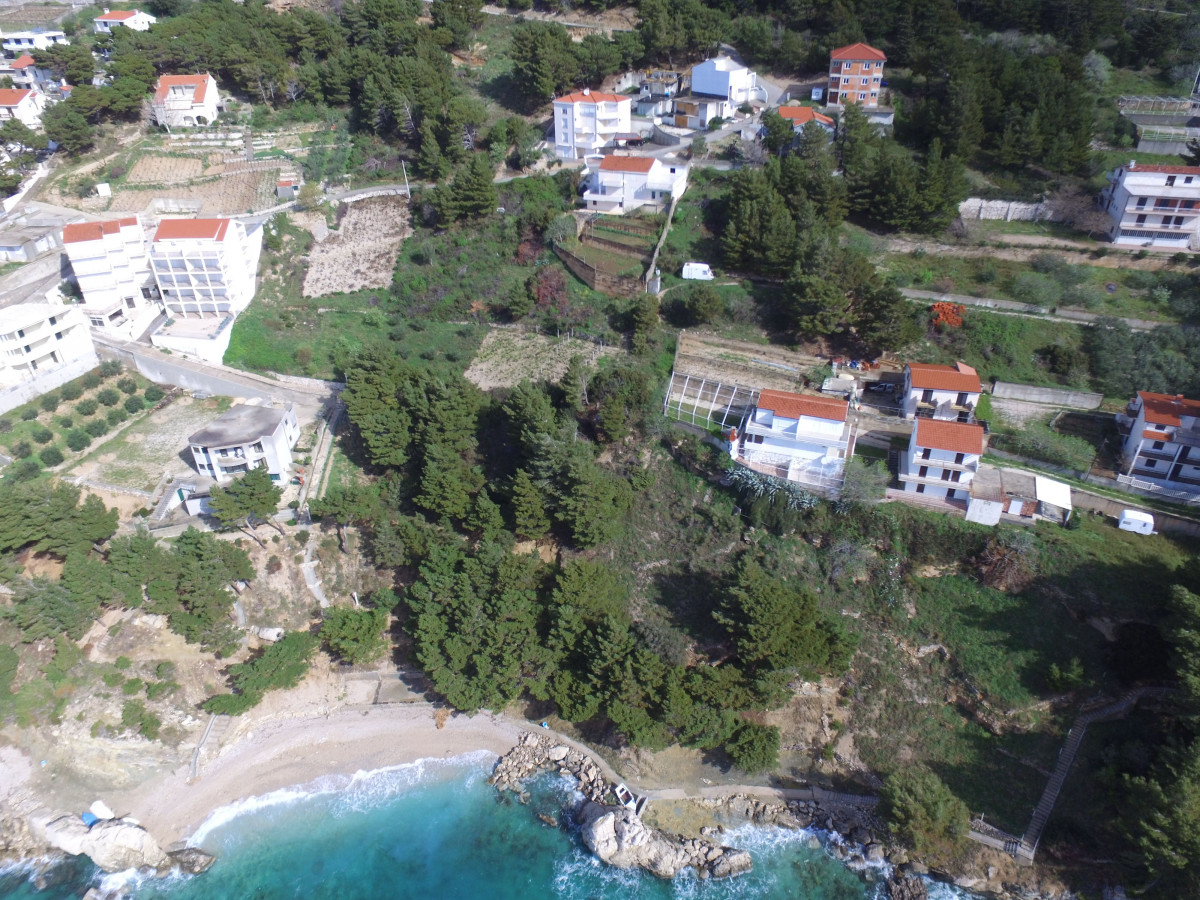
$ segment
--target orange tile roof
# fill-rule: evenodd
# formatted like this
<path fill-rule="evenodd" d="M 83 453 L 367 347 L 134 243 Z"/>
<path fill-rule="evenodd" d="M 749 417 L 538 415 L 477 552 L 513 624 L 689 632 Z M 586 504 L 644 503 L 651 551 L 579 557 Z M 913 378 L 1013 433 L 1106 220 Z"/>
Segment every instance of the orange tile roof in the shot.
<path fill-rule="evenodd" d="M 564 102 L 575 103 L 618 102 L 624 100 L 632 100 L 631 96 L 627 95 L 620 95 L 598 92 L 587 92 L 579 91 L 556 98 L 554 102 Z"/>
<path fill-rule="evenodd" d="M 797 125 L 802 125 L 812 121 L 816 121 L 831 126 L 835 124 L 833 119 L 817 112 L 812 107 L 798 106 L 781 106 L 778 110 L 779 115 Z"/>
<path fill-rule="evenodd" d="M 161 102 L 165 100 L 171 87 L 194 87 L 193 102 L 199 103 L 204 101 L 208 84 L 212 76 L 207 74 L 200 75 L 162 75 L 158 80 L 154 97 L 155 102 Z"/>
<path fill-rule="evenodd" d="M 911 383 L 913 388 L 977 393 L 981 392 L 981 383 L 976 370 L 959 361 L 955 366 L 913 363 L 906 365 L 910 372 Z"/>
<path fill-rule="evenodd" d="M 1130 172 L 1143 173 L 1178 174 L 1193 175 L 1200 175 L 1200 167 L 1190 166 L 1152 165 L 1138 164 L 1135 162 L 1127 168 Z"/>
<path fill-rule="evenodd" d="M 830 55 L 833 60 L 873 60 L 886 61 L 886 55 L 881 51 L 862 42 L 859 42 L 833 50 Z"/>
<path fill-rule="evenodd" d="M 99 16 L 95 17 L 95 21 L 123 21 L 132 18 L 137 14 L 138 10 L 128 11 L 122 11 L 119 10 L 107 12 Z"/>
<path fill-rule="evenodd" d="M 75 243 L 101 239 L 102 235 L 118 233 L 121 227 L 138 225 L 137 217 L 126 217 L 121 219 L 100 222 L 75 223 L 64 226 L 63 233 L 63 243 Z"/>
<path fill-rule="evenodd" d="M 1148 430 L 1144 430 L 1142 435 L 1143 439 L 1158 441 L 1163 441 L 1170 440 L 1172 436 L 1168 433 L 1159 431 Z"/>
<path fill-rule="evenodd" d="M 796 419 L 805 416 L 843 422 L 847 419 L 848 402 L 841 400 L 820 396 L 805 395 L 775 390 L 763 390 L 758 398 L 757 407 L 768 410 L 782 417 Z"/>
<path fill-rule="evenodd" d="M 26 89 L 0 89 L 0 107 L 14 107 L 18 105 L 27 97 L 32 95 L 33 91 Z"/>
<path fill-rule="evenodd" d="M 983 451 L 983 441 L 984 431 L 982 426 L 935 419 L 919 418 L 915 432 L 917 446 L 957 453 L 980 455 Z"/>
<path fill-rule="evenodd" d="M 22 54 L 13 62 L 12 67 L 14 69 L 20 69 L 25 68 L 34 64 L 34 61 L 31 55 L 27 54 Z"/>
<path fill-rule="evenodd" d="M 162 240 L 224 240 L 229 224 L 229 219 L 199 218 L 197 219 L 164 219 L 159 226 L 154 238 L 155 243 Z"/>
<path fill-rule="evenodd" d="M 1187 399 L 1180 395 L 1169 395 L 1146 392 L 1138 392 L 1138 397 L 1142 400 L 1146 423 L 1164 426 L 1181 426 L 1181 416 L 1200 417 L 1200 401 Z"/>
<path fill-rule="evenodd" d="M 656 162 L 656 158 L 636 157 L 605 156 L 599 168 L 604 171 L 610 171 L 634 173 L 648 173 Z"/>

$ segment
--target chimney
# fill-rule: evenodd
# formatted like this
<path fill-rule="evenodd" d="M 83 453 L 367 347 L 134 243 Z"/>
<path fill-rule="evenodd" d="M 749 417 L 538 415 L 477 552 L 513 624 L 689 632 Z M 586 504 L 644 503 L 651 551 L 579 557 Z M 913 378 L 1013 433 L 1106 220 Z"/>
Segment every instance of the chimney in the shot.
<path fill-rule="evenodd" d="M 111 10 L 107 7 L 103 7 L 103 14 L 108 14 Z"/>
<path fill-rule="evenodd" d="M 590 96 L 590 88 L 585 87 L 582 91 L 583 95 L 586 96 Z"/>

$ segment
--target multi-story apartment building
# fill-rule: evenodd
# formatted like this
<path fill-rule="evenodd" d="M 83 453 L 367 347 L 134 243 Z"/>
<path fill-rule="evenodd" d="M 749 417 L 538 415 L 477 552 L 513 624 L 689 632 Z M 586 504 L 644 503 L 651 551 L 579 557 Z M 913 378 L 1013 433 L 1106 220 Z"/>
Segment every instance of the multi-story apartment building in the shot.
<path fill-rule="evenodd" d="M 273 481 L 281 481 L 289 472 L 293 462 L 291 451 L 299 436 L 299 427 L 293 407 L 289 404 L 283 409 L 260 406 L 236 405 L 189 438 L 189 449 L 198 472 L 219 482 L 232 479 L 252 469 L 265 467 Z"/>
<path fill-rule="evenodd" d="M 704 129 L 714 118 L 731 119 L 740 106 L 755 99 L 765 100 L 765 90 L 758 84 L 756 73 L 726 57 L 716 57 L 691 68 L 690 91 L 679 95 L 674 104 L 674 124 L 678 127 Z"/>
<path fill-rule="evenodd" d="M 105 7 L 103 14 L 93 19 L 94 32 L 98 34 L 111 34 L 114 29 L 122 27 L 137 31 L 146 31 L 157 21 L 155 17 L 140 10 L 111 11 Z"/>
<path fill-rule="evenodd" d="M 36 50 L 47 50 L 58 44 L 69 45 L 70 42 L 63 31 L 35 29 L 24 31 L 12 32 L 5 34 L 0 34 L 0 45 L 7 56 L 14 57 Z"/>
<path fill-rule="evenodd" d="M 75 370 L 69 377 L 74 377 L 95 366 L 98 362 L 86 321 L 78 308 L 55 303 L 17 303 L 3 308 L 0 317 L 0 389 L 36 379 L 61 367 L 73 366 Z M 46 385 L 44 391 L 56 386 L 62 381 Z"/>
<path fill-rule="evenodd" d="M 900 399 L 900 413 L 904 418 L 927 417 L 964 422 L 971 422 L 983 388 L 976 370 L 961 361 L 954 366 L 912 363 L 905 365 L 903 387 Z"/>
<path fill-rule="evenodd" d="M 148 326 L 161 307 L 159 291 L 151 270 L 143 228 L 135 216 L 113 221 L 70 224 L 63 227 L 63 244 L 84 300 L 84 312 L 93 328 L 129 331 L 129 326 Z"/>
<path fill-rule="evenodd" d="M 605 147 L 612 146 L 619 135 L 632 135 L 631 111 L 633 97 L 585 90 L 554 99 L 555 155 L 563 159 L 581 159 L 593 154 Z"/>
<path fill-rule="evenodd" d="M 45 107 L 45 96 L 37 90 L 4 88 L 0 90 L 0 123 L 8 119 L 16 119 L 31 129 L 36 129 L 40 127 L 42 113 Z"/>
<path fill-rule="evenodd" d="M 686 187 L 689 168 L 686 164 L 649 157 L 604 156 L 590 158 L 584 173 L 586 189 L 583 195 L 584 204 L 588 210 L 619 215 L 643 207 L 659 210 L 667 208 L 673 198 L 681 195 Z"/>
<path fill-rule="evenodd" d="M 839 108 L 849 103 L 857 103 L 865 109 L 877 108 L 883 83 L 883 71 L 886 55 L 880 50 L 861 42 L 832 50 L 830 58 L 830 66 L 827 93 L 827 105 Z"/>
<path fill-rule="evenodd" d="M 848 403 L 844 400 L 772 390 L 763 390 L 752 408 L 731 437 L 730 452 L 732 457 L 758 471 L 835 492 L 840 488 L 845 462 L 853 453 L 855 428 L 848 415 Z"/>
<path fill-rule="evenodd" d="M 1200 494 L 1200 401 L 1185 398 L 1181 395 L 1167 395 L 1140 391 L 1127 409 L 1125 418 L 1119 419 L 1123 430 L 1126 425 L 1130 429 L 1124 440 L 1122 454 L 1122 473 L 1117 477 L 1122 482 L 1143 481 L 1163 487 Z"/>
<path fill-rule="evenodd" d="M 908 451 L 901 459 L 899 478 L 905 490 L 941 499 L 969 499 L 970 485 L 978 471 L 984 448 L 984 431 L 983 426 L 929 418 L 919 418 L 910 439 Z"/>
<path fill-rule="evenodd" d="M 208 73 L 192 75 L 162 75 L 158 80 L 151 104 L 155 121 L 158 125 L 169 128 L 178 127 L 191 127 L 212 124 L 217 118 L 219 107 L 219 97 L 215 79 Z"/>
<path fill-rule="evenodd" d="M 1147 165 L 1132 161 L 1127 165 L 1118 168 L 1108 175 L 1108 184 L 1101 194 L 1100 203 L 1110 218 L 1109 239 L 1117 245 L 1200 250 L 1200 167 Z"/>

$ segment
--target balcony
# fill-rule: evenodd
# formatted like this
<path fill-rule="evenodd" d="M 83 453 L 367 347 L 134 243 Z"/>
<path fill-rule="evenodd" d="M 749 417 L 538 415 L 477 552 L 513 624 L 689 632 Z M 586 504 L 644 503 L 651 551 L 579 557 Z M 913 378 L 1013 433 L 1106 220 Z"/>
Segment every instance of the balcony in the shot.
<path fill-rule="evenodd" d="M 788 443 L 815 445 L 843 450 L 848 447 L 852 439 L 853 427 L 848 421 L 837 438 L 829 435 L 791 429 L 787 431 L 778 431 L 750 422 L 746 422 L 743 433 L 745 437 L 760 436 Z M 746 440 L 747 446 L 763 446 Z"/>
<path fill-rule="evenodd" d="M 980 463 L 977 458 L 969 461 L 965 459 L 962 463 L 933 459 L 923 459 L 919 455 L 907 457 L 911 469 L 923 466 L 933 469 L 944 469 L 952 471 L 976 473 Z"/>

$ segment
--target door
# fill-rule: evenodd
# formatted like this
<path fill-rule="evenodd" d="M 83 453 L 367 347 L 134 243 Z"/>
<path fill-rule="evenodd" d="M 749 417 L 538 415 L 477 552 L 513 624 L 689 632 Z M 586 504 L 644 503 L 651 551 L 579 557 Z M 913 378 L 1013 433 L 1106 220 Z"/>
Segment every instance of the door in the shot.
<path fill-rule="evenodd" d="M 675 126 L 680 127 L 687 128 L 687 115 L 677 114 L 675 117 Z"/>

